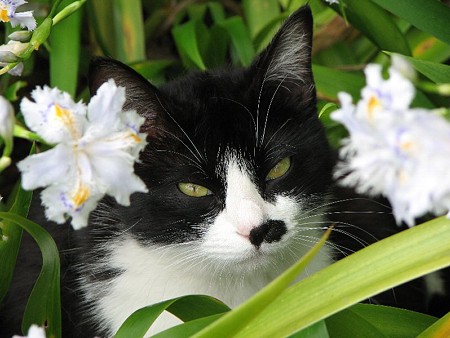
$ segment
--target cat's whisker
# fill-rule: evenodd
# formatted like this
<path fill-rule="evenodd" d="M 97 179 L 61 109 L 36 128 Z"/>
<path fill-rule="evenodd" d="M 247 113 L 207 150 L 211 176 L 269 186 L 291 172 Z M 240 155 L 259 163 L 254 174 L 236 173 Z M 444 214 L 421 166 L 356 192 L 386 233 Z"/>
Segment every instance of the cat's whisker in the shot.
<path fill-rule="evenodd" d="M 260 142 L 260 146 L 262 146 L 264 142 L 265 136 L 266 131 L 267 127 L 268 120 L 272 105 L 274 99 L 279 90 L 283 83 L 287 75 L 280 81 L 273 94 L 269 103 L 265 117 L 265 120 L 262 135 Z"/>
<path fill-rule="evenodd" d="M 206 161 L 202 156 L 196 147 L 195 149 L 197 152 L 197 154 L 182 140 L 176 135 L 173 133 L 166 130 L 165 129 L 154 126 L 151 127 L 162 132 L 166 133 L 174 138 L 180 142 L 192 155 L 197 161 L 200 168 L 202 163 L 206 163 Z"/>
<path fill-rule="evenodd" d="M 162 103 L 157 94 L 156 97 L 160 105 L 164 110 L 165 112 L 171 119 L 185 136 L 193 147 L 194 147 L 194 149 L 197 153 L 199 157 L 199 158 L 203 160 L 203 163 L 207 163 L 207 161 L 205 157 L 204 158 L 201 152 L 200 152 L 195 144 L 186 132 L 176 120 L 169 112 L 166 108 Z"/>
<path fill-rule="evenodd" d="M 186 159 L 191 163 L 193 167 L 197 168 L 201 173 L 205 174 L 203 167 L 200 165 L 195 161 L 189 157 L 185 155 L 175 151 L 163 149 L 155 149 L 155 151 L 160 152 L 164 152 L 171 153 L 177 155 Z"/>
<path fill-rule="evenodd" d="M 253 115 L 249 109 L 243 104 L 238 101 L 235 100 L 227 97 L 216 97 L 219 99 L 226 100 L 234 103 L 242 107 L 247 112 L 251 119 L 253 125 L 255 129 L 255 133 L 256 131 L 256 124 L 255 119 L 253 116 Z"/>
<path fill-rule="evenodd" d="M 293 120 L 292 119 L 288 119 L 272 134 L 268 141 L 264 144 L 263 149 L 264 151 L 267 146 L 267 145 L 271 143 L 272 139 L 289 123 Z"/>

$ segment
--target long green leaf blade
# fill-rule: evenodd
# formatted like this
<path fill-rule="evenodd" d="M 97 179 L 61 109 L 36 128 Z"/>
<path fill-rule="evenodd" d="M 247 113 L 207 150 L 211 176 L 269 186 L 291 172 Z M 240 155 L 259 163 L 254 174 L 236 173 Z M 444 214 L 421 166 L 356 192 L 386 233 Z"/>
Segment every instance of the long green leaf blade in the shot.
<path fill-rule="evenodd" d="M 291 287 L 282 294 L 256 317 L 252 323 L 236 335 L 236 337 L 280 337 L 289 335 L 356 303 L 395 286 L 423 275 L 450 265 L 450 219 L 442 217 L 412 228 L 378 242 L 341 260 Z"/>
<path fill-rule="evenodd" d="M 35 284 L 28 301 L 22 323 L 22 331 L 27 332 L 29 327 L 33 324 L 37 324 L 40 326 L 46 326 L 47 336 L 61 337 L 61 313 L 60 290 L 60 262 L 58 249 L 51 235 L 43 228 L 37 224 L 21 216 L 12 213 L 0 212 L 0 218 L 10 221 L 26 230 L 33 238 L 37 243 L 41 251 L 43 262 L 41 271 Z"/>
<path fill-rule="evenodd" d="M 113 7 L 115 31 L 115 40 L 116 54 L 117 58 L 123 62 L 128 63 L 144 60 L 146 58 L 144 28 L 142 8 L 141 0 L 113 0 Z"/>
<path fill-rule="evenodd" d="M 139 309 L 129 316 L 116 333 L 115 338 L 122 338 L 135 337 L 133 338 L 143 337 L 153 323 L 163 311 L 167 310 L 179 318 L 184 321 L 190 321 L 204 317 L 223 313 L 230 310 L 227 306 L 221 302 L 209 296 L 203 296 L 189 295 L 168 300 Z"/>
<path fill-rule="evenodd" d="M 432 324 L 438 320 L 434 317 L 419 313 L 398 308 L 368 304 L 357 304 L 336 314 L 326 319 L 327 328 L 333 338 L 362 337 L 368 338 L 373 337 L 387 337 L 392 338 L 415 337 Z"/>
<path fill-rule="evenodd" d="M 427 61 L 405 56 L 405 57 L 413 66 L 416 70 L 424 75 L 434 82 L 439 84 L 442 83 L 450 83 L 450 66 L 433 62 Z"/>
<path fill-rule="evenodd" d="M 222 337 L 224 338 L 233 336 L 238 333 L 245 326 L 259 313 L 278 297 L 281 292 L 286 289 L 291 282 L 295 279 L 320 250 L 325 243 L 331 231 L 331 227 L 325 233 L 317 244 L 302 257 L 299 261 L 251 298 L 232 311 L 226 314 L 211 325 L 192 337 L 203 338 L 213 337 L 218 338 Z"/>
<path fill-rule="evenodd" d="M 370 0 L 345 0 L 345 13 L 348 20 L 353 26 L 359 30 L 382 50 L 400 53 L 406 55 L 411 55 L 411 53 L 409 45 L 403 34 L 390 16 L 386 11 Z M 338 5 L 333 7 L 337 9 Z"/>
<path fill-rule="evenodd" d="M 198 43 L 196 21 L 190 21 L 182 25 L 176 26 L 172 29 L 172 34 L 174 38 L 177 49 L 182 59 L 184 64 L 189 68 L 194 67 L 200 70 L 206 70 L 206 66 L 202 58 L 199 48 Z"/>
<path fill-rule="evenodd" d="M 244 23 L 241 17 L 235 16 L 222 21 L 218 24 L 221 26 L 228 32 L 234 48 L 241 64 L 241 65 L 246 66 L 250 65 L 256 54 L 249 32 Z"/>
<path fill-rule="evenodd" d="M 5 296 L 9 288 L 12 278 L 20 245 L 22 234 L 22 228 L 13 222 L 6 220 L 2 220 L 0 223 L 0 260 L 1 264 L 0 283 L 0 304 Z M 16 194 L 14 197 L 14 202 L 9 210 L 11 213 L 18 214 L 25 217 L 28 215 L 29 208 L 31 203 L 32 195 L 32 191 L 25 191 L 18 186 Z"/>
<path fill-rule="evenodd" d="M 409 22 L 418 28 L 433 35 L 448 44 L 450 44 L 450 36 L 449 32 L 450 18 L 450 7 L 439 1 L 433 0 L 414 0 L 413 2 L 410 0 L 371 0 L 375 3 L 401 18 Z"/>
<path fill-rule="evenodd" d="M 438 320 L 432 325 L 427 328 L 416 337 L 418 338 L 431 338 L 450 337 L 450 313 L 449 313 L 445 315 L 445 316 Z"/>
<path fill-rule="evenodd" d="M 51 48 L 50 59 L 50 83 L 52 87 L 57 87 L 61 90 L 68 92 L 73 97 L 75 96 L 77 85 L 79 65 L 80 55 L 81 11 L 77 11 L 53 28 L 50 37 Z M 73 0 L 63 0 L 58 8 L 61 9 L 75 1 Z"/>

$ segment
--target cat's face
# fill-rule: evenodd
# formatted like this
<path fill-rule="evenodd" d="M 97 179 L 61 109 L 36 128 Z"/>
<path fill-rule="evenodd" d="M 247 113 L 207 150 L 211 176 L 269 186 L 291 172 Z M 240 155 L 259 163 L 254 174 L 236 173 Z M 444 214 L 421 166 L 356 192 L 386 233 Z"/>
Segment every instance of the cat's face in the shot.
<path fill-rule="evenodd" d="M 311 39 L 312 21 L 309 9 L 304 8 L 292 16 L 284 25 L 271 44 L 248 69 L 224 70 L 192 74 L 156 89 L 139 76 L 119 63 L 109 60 L 100 60 L 93 65 L 91 73 L 91 90 L 95 91 L 98 86 L 112 76 L 118 84 L 126 87 L 127 109 L 135 109 L 148 119 L 144 127 L 148 135 L 148 144 L 136 169 L 148 187 L 149 193 L 133 195 L 131 208 L 121 208 L 118 214 L 121 229 L 127 229 L 142 245 L 181 246 L 195 248 L 197 259 L 231 265 L 251 262 L 252 266 L 263 265 L 270 261 L 266 257 L 279 256 L 302 245 L 307 249 L 314 242 L 321 225 L 314 216 L 325 203 L 331 176 L 331 156 L 323 129 L 316 115 L 315 91 L 311 71 Z"/>

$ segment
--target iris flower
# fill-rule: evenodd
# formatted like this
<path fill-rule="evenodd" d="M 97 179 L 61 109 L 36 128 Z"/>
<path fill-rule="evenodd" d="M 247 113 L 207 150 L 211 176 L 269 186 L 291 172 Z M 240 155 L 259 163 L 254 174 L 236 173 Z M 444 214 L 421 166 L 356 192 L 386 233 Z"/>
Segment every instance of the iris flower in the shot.
<path fill-rule="evenodd" d="M 338 93 L 342 108 L 332 113 L 332 118 L 345 126 L 349 132 L 349 137 L 345 138 L 340 153 L 342 160 L 337 166 L 336 175 L 343 185 L 355 188 L 358 192 L 373 195 L 383 195 L 388 198 L 393 208 L 393 213 L 398 223 L 403 221 L 412 226 L 416 218 L 431 213 L 439 215 L 450 212 L 450 133 L 450 123 L 444 118 L 433 111 L 409 107 L 415 93 L 413 84 L 395 69 L 391 67 L 389 79 L 383 79 L 380 65 L 369 65 L 365 70 L 367 85 L 362 90 L 361 100 L 354 105 L 351 96 L 346 93 Z"/>
<path fill-rule="evenodd" d="M 22 186 L 28 190 L 45 187 L 41 194 L 42 203 L 46 208 L 46 217 L 58 223 L 64 223 L 68 217 L 72 218 L 72 226 L 76 229 L 86 226 L 89 214 L 96 206 L 99 200 L 106 194 L 113 196 L 119 204 L 129 205 L 131 192 L 147 192 L 145 184 L 134 173 L 133 165 L 138 158 L 139 152 L 146 146 L 145 135 L 138 130 L 145 120 L 134 111 L 121 111 L 125 101 L 125 88 L 117 87 L 112 79 L 103 84 L 87 106 L 81 102 L 75 103 L 68 94 L 45 86 L 36 88 L 31 94 L 34 101 L 24 98 L 21 103 L 21 109 L 28 127 L 42 137 L 47 143 L 56 145 L 52 149 L 30 156 L 17 164 L 22 174 Z"/>
<path fill-rule="evenodd" d="M 27 1 L 21 0 L 0 0 L 0 21 L 5 22 L 10 22 L 13 28 L 19 24 L 22 28 L 26 28 L 31 31 L 36 28 L 36 22 L 33 16 L 33 11 L 16 12 L 17 8 L 27 3 Z"/>

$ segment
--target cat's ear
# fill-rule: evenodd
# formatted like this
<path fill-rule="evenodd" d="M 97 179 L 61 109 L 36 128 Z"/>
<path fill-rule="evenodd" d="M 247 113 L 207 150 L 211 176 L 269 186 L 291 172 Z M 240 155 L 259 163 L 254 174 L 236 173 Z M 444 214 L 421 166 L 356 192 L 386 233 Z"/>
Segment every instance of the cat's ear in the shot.
<path fill-rule="evenodd" d="M 311 60 L 313 20 L 309 6 L 303 6 L 291 15 L 284 23 L 268 46 L 258 57 L 251 66 L 251 70 L 256 74 L 256 80 L 264 81 L 266 84 L 272 82 L 276 85 L 283 81 L 282 86 L 289 88 L 297 86 L 312 86 L 313 82 L 311 66 Z"/>
<path fill-rule="evenodd" d="M 89 88 L 91 95 L 94 95 L 99 87 L 110 79 L 114 80 L 117 86 L 125 87 L 126 101 L 124 105 L 124 110 L 134 110 L 146 119 L 141 131 L 145 132 L 151 136 L 157 132 L 154 126 L 158 117 L 163 111 L 163 107 L 161 102 L 162 96 L 158 89 L 154 86 L 142 76 L 131 68 L 119 61 L 108 58 L 99 57 L 92 61 L 89 68 Z"/>

